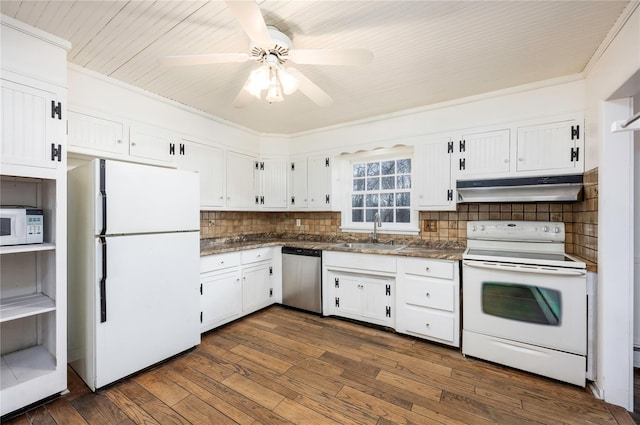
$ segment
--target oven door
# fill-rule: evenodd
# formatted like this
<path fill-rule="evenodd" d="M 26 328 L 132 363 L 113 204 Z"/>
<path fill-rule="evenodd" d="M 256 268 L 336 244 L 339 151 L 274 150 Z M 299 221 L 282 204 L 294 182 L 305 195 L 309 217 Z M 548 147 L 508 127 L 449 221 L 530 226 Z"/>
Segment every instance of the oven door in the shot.
<path fill-rule="evenodd" d="M 587 340 L 587 305 L 586 270 L 541 266 L 535 266 L 471 260 L 463 260 L 463 326 L 464 330 L 586 356 Z"/>

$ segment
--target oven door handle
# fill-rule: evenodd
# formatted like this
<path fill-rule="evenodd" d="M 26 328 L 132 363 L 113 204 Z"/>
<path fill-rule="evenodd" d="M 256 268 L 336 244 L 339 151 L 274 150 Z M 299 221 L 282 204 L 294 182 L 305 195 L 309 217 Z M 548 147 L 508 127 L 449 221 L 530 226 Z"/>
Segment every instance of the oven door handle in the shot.
<path fill-rule="evenodd" d="M 552 275 L 571 276 L 583 276 L 587 274 L 585 270 L 554 268 L 542 266 L 509 264 L 509 265 L 471 260 L 463 260 L 463 265 L 471 267 L 493 270 L 510 271 L 517 272 Z"/>

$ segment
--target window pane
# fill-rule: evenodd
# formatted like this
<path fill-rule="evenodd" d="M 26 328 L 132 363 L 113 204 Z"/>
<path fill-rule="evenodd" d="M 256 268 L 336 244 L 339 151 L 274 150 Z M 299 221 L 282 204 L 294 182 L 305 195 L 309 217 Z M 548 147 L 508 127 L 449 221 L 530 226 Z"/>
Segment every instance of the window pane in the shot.
<path fill-rule="evenodd" d="M 393 177 L 382 177 L 382 190 L 391 190 L 395 189 L 395 178 Z"/>
<path fill-rule="evenodd" d="M 402 193 L 397 193 L 396 196 L 396 206 L 409 207 L 410 207 L 410 193 L 406 192 Z"/>
<path fill-rule="evenodd" d="M 364 207 L 364 195 L 352 195 L 352 207 L 360 208 Z"/>
<path fill-rule="evenodd" d="M 367 194 L 366 197 L 366 207 L 378 207 L 378 201 L 379 203 L 378 196 L 379 198 L 378 194 Z"/>
<path fill-rule="evenodd" d="M 406 174 L 411 173 L 411 159 L 404 159 L 402 160 L 398 160 L 397 163 L 397 174 Z"/>
<path fill-rule="evenodd" d="M 394 194 L 392 193 L 384 193 L 380 194 L 380 206 L 383 207 L 393 207 L 394 205 Z"/>
<path fill-rule="evenodd" d="M 407 176 L 397 176 L 397 188 L 400 189 L 410 189 L 411 187 L 411 176 L 405 175 Z"/>
<path fill-rule="evenodd" d="M 380 179 L 379 177 L 375 177 L 373 178 L 367 178 L 366 190 L 369 191 L 375 190 L 379 190 L 380 186 Z"/>
<path fill-rule="evenodd" d="M 395 174 L 395 161 L 384 161 L 381 163 L 382 175 L 388 175 Z"/>
<path fill-rule="evenodd" d="M 382 209 L 381 212 L 381 221 L 386 223 L 390 223 L 394 222 L 394 210 L 392 209 Z"/>
<path fill-rule="evenodd" d="M 366 209 L 366 222 L 372 223 L 374 221 L 374 217 L 377 212 L 378 214 L 378 210 L 376 209 Z"/>
<path fill-rule="evenodd" d="M 368 163 L 366 164 L 367 168 L 367 176 L 376 176 L 380 175 L 380 164 L 377 162 L 371 162 L 373 163 Z"/>
<path fill-rule="evenodd" d="M 364 214 L 364 210 L 360 209 L 353 209 L 352 212 L 352 222 L 363 222 Z"/>
<path fill-rule="evenodd" d="M 409 223 L 410 221 L 410 209 L 397 209 L 396 212 L 396 223 Z"/>
<path fill-rule="evenodd" d="M 365 164 L 357 164 L 353 166 L 353 176 L 356 177 L 364 177 L 365 175 Z"/>
<path fill-rule="evenodd" d="M 356 191 L 364 191 L 365 189 L 365 179 L 363 178 L 359 178 L 357 179 L 353 179 L 353 190 Z"/>

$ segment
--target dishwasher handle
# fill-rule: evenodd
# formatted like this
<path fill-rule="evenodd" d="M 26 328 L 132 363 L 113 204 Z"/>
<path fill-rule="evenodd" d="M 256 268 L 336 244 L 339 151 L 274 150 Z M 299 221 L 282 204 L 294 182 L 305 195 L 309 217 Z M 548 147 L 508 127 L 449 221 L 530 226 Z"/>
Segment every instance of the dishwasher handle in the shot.
<path fill-rule="evenodd" d="M 282 255 L 296 255 L 316 257 L 322 257 L 322 251 L 317 249 L 299 248 L 286 246 L 282 248 Z"/>

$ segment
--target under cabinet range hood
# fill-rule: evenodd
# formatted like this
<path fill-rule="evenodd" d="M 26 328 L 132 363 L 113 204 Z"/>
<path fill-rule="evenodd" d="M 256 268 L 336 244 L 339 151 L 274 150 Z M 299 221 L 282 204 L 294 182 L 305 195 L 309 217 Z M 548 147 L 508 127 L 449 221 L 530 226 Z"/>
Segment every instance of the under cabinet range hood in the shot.
<path fill-rule="evenodd" d="M 557 176 L 510 178 L 479 180 L 457 180 L 458 202 L 463 203 L 494 202 L 569 202 L 582 200 L 583 194 L 583 175 L 563 175 Z"/>

